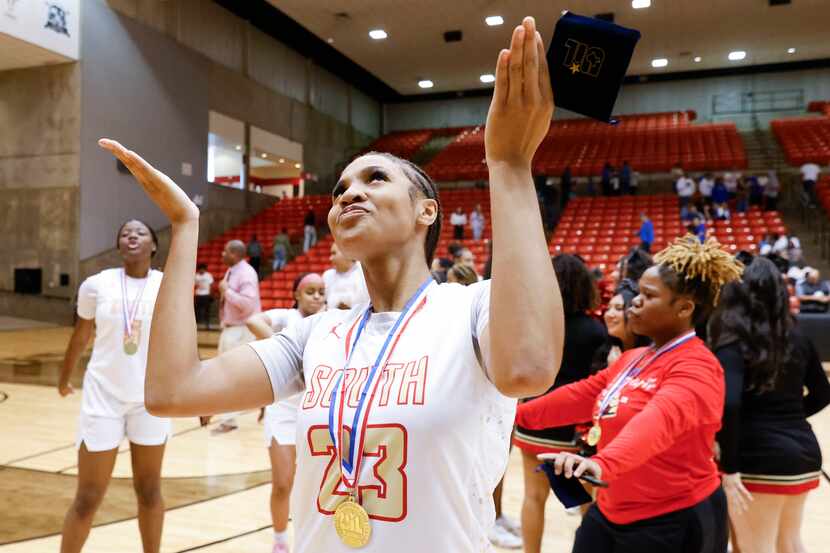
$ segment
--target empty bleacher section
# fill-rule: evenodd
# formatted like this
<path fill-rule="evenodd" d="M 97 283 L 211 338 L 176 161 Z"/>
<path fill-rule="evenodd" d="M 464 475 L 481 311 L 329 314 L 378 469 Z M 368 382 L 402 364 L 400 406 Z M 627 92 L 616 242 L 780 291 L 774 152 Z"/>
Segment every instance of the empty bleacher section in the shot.
<path fill-rule="evenodd" d="M 618 124 L 613 126 L 587 119 L 567 119 L 554 121 L 534 160 L 534 173 L 558 175 L 569 165 L 576 176 L 598 175 L 604 163 L 609 162 L 617 166 L 628 160 L 634 170 L 645 173 L 666 172 L 678 162 L 687 170 L 718 170 L 746 168 L 747 160 L 743 144 L 734 123 L 691 124 L 695 117 L 694 112 L 669 112 L 620 116 Z M 462 130 L 453 142 L 435 156 L 425 169 L 436 181 L 472 180 L 485 180 L 487 176 L 484 148 L 484 127 L 477 126 Z"/>
<path fill-rule="evenodd" d="M 364 151 L 371 151 L 386 152 L 405 159 L 411 159 L 432 137 L 435 131 L 431 130 L 414 130 L 412 131 L 400 131 L 394 132 L 381 136 L 370 144 Z"/>
<path fill-rule="evenodd" d="M 659 251 L 676 238 L 687 233 L 686 228 L 681 220 L 677 197 L 670 195 L 656 195 L 633 197 L 577 197 L 569 203 L 550 241 L 550 253 L 555 254 L 563 252 L 579 254 L 589 266 L 599 268 L 605 273 L 610 272 L 621 257 L 640 243 L 637 232 L 641 224 L 640 213 L 645 212 L 653 222 L 655 230 L 655 241 L 652 247 L 653 252 Z M 767 233 L 786 234 L 786 229 L 779 214 L 773 211 L 764 212 L 752 207 L 746 214 L 735 213 L 730 221 L 717 221 L 707 231 L 733 253 L 742 250 L 755 252 L 762 237 Z"/>
<path fill-rule="evenodd" d="M 771 127 L 784 152 L 788 162 L 793 165 L 801 165 L 808 162 L 813 162 L 823 165 L 830 163 L 830 117 L 814 117 L 779 119 L 771 121 Z M 827 104 L 824 108 L 830 108 Z"/>

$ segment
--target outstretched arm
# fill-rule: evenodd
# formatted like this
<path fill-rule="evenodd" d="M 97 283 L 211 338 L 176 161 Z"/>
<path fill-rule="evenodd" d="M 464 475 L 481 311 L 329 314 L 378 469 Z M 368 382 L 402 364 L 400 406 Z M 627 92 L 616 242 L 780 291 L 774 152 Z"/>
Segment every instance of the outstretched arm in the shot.
<path fill-rule="evenodd" d="M 103 139 L 98 143 L 124 163 L 148 195 L 168 218 L 172 225 L 171 245 L 153 316 L 145 383 L 145 402 L 149 412 L 163 416 L 198 416 L 263 406 L 276 400 L 263 363 L 250 347 L 240 347 L 203 363 L 198 357 L 196 325 L 192 298 L 193 276 L 196 266 L 199 210 L 185 193 L 168 177 L 153 167 L 138 155 L 112 140 Z"/>
<path fill-rule="evenodd" d="M 546 242 L 531 172 L 532 157 L 547 133 L 553 112 L 553 101 L 543 43 L 532 18 L 527 18 L 513 33 L 510 50 L 502 50 L 498 57 L 495 88 L 485 128 L 485 147 L 490 179 L 493 239 L 492 282 L 488 331 L 483 338 L 489 341 L 489 374 L 493 382 L 503 394 L 514 397 L 527 397 L 543 393 L 553 384 L 561 361 L 564 333 L 564 321 L 561 297 Z"/>

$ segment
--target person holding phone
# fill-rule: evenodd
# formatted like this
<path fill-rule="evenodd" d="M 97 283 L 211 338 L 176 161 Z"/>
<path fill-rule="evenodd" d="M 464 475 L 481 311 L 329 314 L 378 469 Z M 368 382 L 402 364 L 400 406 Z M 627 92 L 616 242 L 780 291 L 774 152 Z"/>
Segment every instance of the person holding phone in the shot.
<path fill-rule="evenodd" d="M 305 318 L 273 337 L 239 347 L 208 360 L 199 360 L 191 295 L 198 245 L 199 211 L 190 199 L 171 179 L 119 143 L 104 138 L 99 144 L 120 159 L 172 223 L 171 244 L 154 319 L 146 381 L 146 403 L 152 413 L 183 417 L 256 408 L 304 391 L 298 417 L 297 468 L 291 501 L 296 553 L 347 553 L 360 546 L 366 552 L 489 551 L 487 531 L 494 521 L 492 494 L 507 465 L 516 398 L 541 394 L 553 384 L 560 362 L 564 332 L 561 298 L 550 259 L 531 173 L 532 158 L 547 133 L 553 112 L 553 97 L 543 43 L 532 17 L 513 30 L 510 48 L 499 52 L 494 93 L 485 130 L 485 148 L 491 184 L 492 232 L 495 249 L 492 280 L 467 286 L 436 284 L 428 268 L 441 235 L 441 206 L 436 185 L 418 166 L 389 154 L 371 153 L 356 158 L 342 172 L 333 190 L 328 220 L 334 239 L 345 255 L 362 263 L 371 302 L 344 310 L 329 310 Z"/>
<path fill-rule="evenodd" d="M 679 239 L 655 256 L 655 265 L 645 271 L 639 281 L 640 292 L 631 303 L 629 321 L 633 333 L 652 339 L 653 346 L 628 350 L 608 368 L 588 378 L 519 406 L 516 423 L 527 428 L 542 428 L 593 420 L 587 438 L 589 445 L 596 445 L 599 453 L 589 458 L 566 452 L 538 457 L 553 464 L 554 471 L 568 478 L 589 475 L 607 482 L 610 487 L 598 491 L 598 502 L 590 507 L 576 534 L 573 553 L 686 553 L 725 553 L 728 540 L 726 501 L 713 457 L 714 436 L 720 427 L 724 398 L 723 369 L 703 341 L 696 337 L 695 326 L 706 320 L 716 304 L 722 285 L 740 278 L 741 266 L 712 239 L 701 244 L 694 236 Z"/>

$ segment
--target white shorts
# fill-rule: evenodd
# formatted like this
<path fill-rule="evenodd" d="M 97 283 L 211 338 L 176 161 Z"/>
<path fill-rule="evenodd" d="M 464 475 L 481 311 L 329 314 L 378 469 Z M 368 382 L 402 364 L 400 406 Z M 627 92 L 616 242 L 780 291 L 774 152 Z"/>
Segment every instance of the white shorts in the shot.
<path fill-rule="evenodd" d="M 272 440 L 276 441 L 278 445 L 295 445 L 296 441 L 296 427 L 299 407 L 302 394 L 298 394 L 289 398 L 267 406 L 265 409 L 264 424 L 264 436 L 266 447 L 270 447 Z"/>
<path fill-rule="evenodd" d="M 105 451 L 118 448 L 125 437 L 132 443 L 148 446 L 162 445 L 169 439 L 172 430 L 171 419 L 153 416 L 147 412 L 143 403 L 121 401 L 106 390 L 92 378 L 85 378 L 82 399 L 82 403 L 76 440 L 76 448 L 80 448 L 81 443 L 86 444 L 87 451 L 94 452 Z"/>

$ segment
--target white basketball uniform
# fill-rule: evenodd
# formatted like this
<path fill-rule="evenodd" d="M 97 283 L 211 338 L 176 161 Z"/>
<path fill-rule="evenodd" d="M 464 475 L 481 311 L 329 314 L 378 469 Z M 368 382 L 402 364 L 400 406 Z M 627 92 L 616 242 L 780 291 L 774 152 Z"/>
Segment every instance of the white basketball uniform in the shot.
<path fill-rule="evenodd" d="M 302 395 L 298 393 L 269 405 L 265 408 L 264 425 L 264 436 L 266 447 L 270 447 L 273 439 L 280 445 L 295 445 L 297 417 Z M 272 309 L 264 312 L 268 317 L 272 331 L 277 333 L 284 329 L 301 321 L 303 317 L 299 309 Z"/>
<path fill-rule="evenodd" d="M 505 472 L 516 401 L 502 395 L 487 377 L 478 354 L 478 338 L 489 321 L 489 280 L 466 287 L 456 284 L 430 285 L 423 308 L 413 314 L 386 364 L 378 369 L 378 387 L 370 409 L 358 485 L 360 501 L 371 519 L 372 535 L 365 551 L 409 553 L 428 551 L 457 553 L 491 551 L 487 530 L 494 524 L 493 490 Z M 286 397 L 304 389 L 297 427 L 297 470 L 291 501 L 296 553 L 353 552 L 337 536 L 333 522 L 333 511 L 348 495 L 340 479 L 338 459 L 330 437 L 328 424 L 331 390 L 346 361 L 346 337 L 366 309 L 365 304 L 346 311 L 331 310 L 306 318 L 271 338 L 250 344 L 266 366 L 276 397 Z M 346 405 L 343 421 L 351 428 L 360 390 L 398 313 L 372 314 L 345 373 Z"/>
<path fill-rule="evenodd" d="M 367 287 L 360 262 L 355 262 L 348 271 L 339 274 L 334 267 L 329 269 L 322 274 L 326 290 L 326 302 L 328 310 L 339 309 L 341 304 L 347 305 L 351 307 L 368 303 L 369 299 Z"/>
<path fill-rule="evenodd" d="M 83 380 L 82 403 L 76 445 L 85 443 L 88 451 L 102 451 L 117 448 L 125 436 L 133 443 L 141 445 L 160 445 L 166 442 L 171 432 L 171 419 L 155 417 L 147 412 L 144 405 L 144 383 L 152 315 L 162 277 L 161 271 L 151 270 L 146 279 L 126 278 L 127 299 L 134 302 L 142 287 L 146 284 L 136 311 L 135 326 L 138 335 L 138 351 L 131 356 L 124 352 L 125 326 L 122 301 L 122 268 L 105 270 L 86 279 L 79 288 L 77 313 L 81 318 L 95 321 L 95 337 L 92 354 Z"/>

